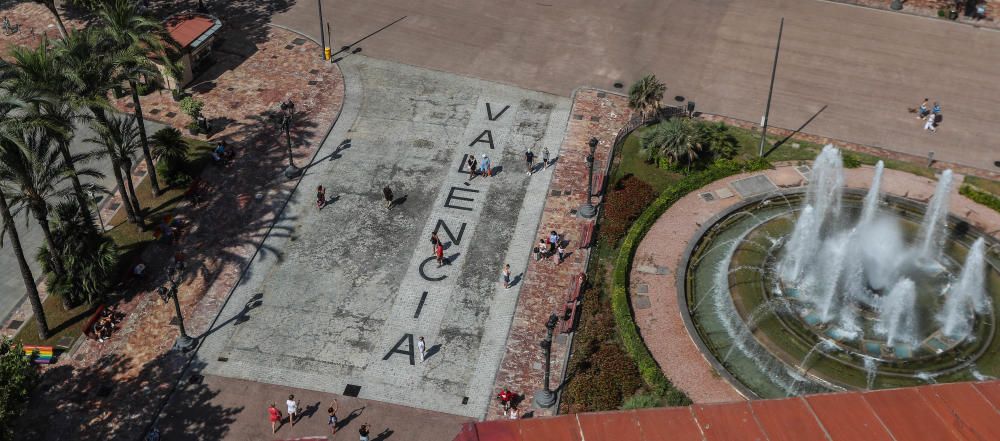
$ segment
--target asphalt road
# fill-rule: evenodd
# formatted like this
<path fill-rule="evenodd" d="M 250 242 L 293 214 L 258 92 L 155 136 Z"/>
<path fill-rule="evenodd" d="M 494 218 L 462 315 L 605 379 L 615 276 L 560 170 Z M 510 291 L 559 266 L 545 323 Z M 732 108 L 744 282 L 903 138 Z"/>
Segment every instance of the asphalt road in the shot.
<path fill-rule="evenodd" d="M 936 158 L 996 171 L 992 161 L 1000 159 L 1000 136 L 993 126 L 1000 117 L 1000 89 L 993 87 L 1000 71 L 1000 33 L 947 21 L 814 0 L 637 0 L 616 3 L 599 0 L 553 1 L 493 0 L 323 0 L 324 17 L 331 23 L 335 48 L 356 41 L 401 17 L 406 18 L 355 45 L 369 56 L 565 95 L 583 84 L 610 89 L 616 81 L 628 85 L 643 74 L 654 73 L 667 84 L 668 103 L 678 94 L 696 102 L 699 110 L 759 122 L 763 113 L 780 17 L 786 18 L 771 114 L 771 124 L 788 128 L 798 127 L 825 106 L 829 106 L 803 131 L 923 156 L 934 150 Z M 319 39 L 319 26 L 316 1 L 299 0 L 271 20 Z M 907 112 L 925 97 L 942 102 L 943 121 L 936 135 L 922 130 L 922 122 Z"/>
<path fill-rule="evenodd" d="M 9 244 L 9 239 L 5 237 L 4 247 L 0 247 L 0 268 L 4 269 L 0 274 L 0 318 L 5 318 L 19 303 L 25 295 L 23 280 L 19 271 L 17 262 L 12 249 Z M 37 280 L 41 275 L 39 266 L 34 257 L 37 250 L 43 243 L 41 231 L 33 217 L 26 219 L 23 215 L 16 218 L 16 226 L 30 266 Z M 104 178 L 96 179 L 81 177 L 82 182 L 93 182 L 110 191 L 116 188 L 115 178 L 109 161 L 105 159 L 97 159 L 85 165 L 104 174 Z M 99 147 L 83 141 L 94 136 L 94 132 L 85 124 L 78 124 L 75 130 L 75 138 L 71 146 L 71 151 L 75 153 L 82 153 L 94 150 Z M 151 135 L 164 126 L 154 122 L 146 121 L 147 133 Z"/>

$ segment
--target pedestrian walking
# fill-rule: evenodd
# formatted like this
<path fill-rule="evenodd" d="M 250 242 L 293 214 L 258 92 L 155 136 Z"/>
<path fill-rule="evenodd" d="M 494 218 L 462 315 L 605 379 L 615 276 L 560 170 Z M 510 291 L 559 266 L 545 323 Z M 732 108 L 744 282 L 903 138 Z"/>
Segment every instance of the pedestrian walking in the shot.
<path fill-rule="evenodd" d="M 370 441 L 369 436 L 370 428 L 370 424 L 366 422 L 359 429 L 360 441 Z"/>
<path fill-rule="evenodd" d="M 527 175 L 531 175 L 533 172 L 533 166 L 534 154 L 529 147 L 525 152 L 525 158 L 527 165 Z"/>
<path fill-rule="evenodd" d="M 565 249 L 562 244 L 558 244 L 560 245 L 557 245 L 557 264 L 561 264 L 563 262 L 565 254 Z"/>
<path fill-rule="evenodd" d="M 924 98 L 923 102 L 920 104 L 918 112 L 918 119 L 926 119 L 930 112 L 930 109 L 928 105 L 929 101 L 928 98 Z"/>
<path fill-rule="evenodd" d="M 547 168 L 549 164 L 550 155 L 547 147 L 544 147 L 542 153 L 542 158 L 543 168 Z"/>
<path fill-rule="evenodd" d="M 519 419 L 519 413 L 517 407 L 513 406 L 511 406 L 509 417 L 512 421 L 513 420 Z"/>
<path fill-rule="evenodd" d="M 497 398 L 499 400 L 501 407 L 504 416 L 508 416 L 508 413 L 510 410 L 513 398 L 513 393 L 509 391 L 505 386 L 498 395 Z"/>
<path fill-rule="evenodd" d="M 445 264 L 444 258 L 443 247 L 439 240 L 438 242 L 435 249 L 435 252 L 438 265 L 439 268 Z"/>
<path fill-rule="evenodd" d="M 505 264 L 502 274 L 504 283 L 504 288 L 507 289 L 510 287 L 511 273 L 510 267 L 509 264 Z"/>
<path fill-rule="evenodd" d="M 326 200 L 325 191 L 324 187 L 321 185 L 317 187 L 317 208 L 322 209 L 326 204 Z"/>
<path fill-rule="evenodd" d="M 492 170 L 490 158 L 485 154 L 483 154 L 481 160 L 479 170 L 480 168 L 480 174 L 486 177 L 492 177 Z"/>
<path fill-rule="evenodd" d="M 936 124 L 936 116 L 937 115 L 933 114 L 927 118 L 924 126 L 924 130 L 930 131 L 931 133 L 935 133 L 936 131 L 935 122 Z"/>
<path fill-rule="evenodd" d="M 420 360 L 420 362 L 424 362 L 426 354 L 426 347 L 424 339 L 421 335 L 418 339 L 417 343 L 417 347 Z"/>
<path fill-rule="evenodd" d="M 471 180 L 476 176 L 477 170 L 478 161 L 476 159 L 474 155 L 469 155 L 467 160 L 467 164 L 469 171 L 469 180 Z"/>
<path fill-rule="evenodd" d="M 290 394 L 286 403 L 288 414 L 289 422 L 291 426 L 294 426 L 294 421 L 297 416 L 299 402 L 294 399 L 294 395 Z"/>
<path fill-rule="evenodd" d="M 546 249 L 546 247 L 544 239 L 540 239 L 538 244 L 534 247 L 533 251 L 535 256 L 536 261 L 540 261 L 542 259 Z"/>
<path fill-rule="evenodd" d="M 385 201 L 385 206 L 387 210 L 391 208 L 394 199 L 392 190 L 387 184 L 382 190 Z"/>
<path fill-rule="evenodd" d="M 939 103 L 935 101 L 932 110 L 932 114 L 936 116 L 940 114 L 941 112 L 941 107 Z"/>
<path fill-rule="evenodd" d="M 277 423 L 280 421 L 281 417 L 280 411 L 276 408 L 276 404 L 272 403 L 268 408 L 269 418 L 272 428 L 272 433 L 276 433 Z"/>
<path fill-rule="evenodd" d="M 333 435 L 336 434 L 339 422 L 336 413 L 338 409 L 338 403 L 335 398 L 328 409 L 328 425 L 330 425 Z"/>
<path fill-rule="evenodd" d="M 432 244 L 432 256 L 437 254 L 437 246 L 440 242 L 440 241 L 435 230 L 430 237 L 430 241 Z"/>

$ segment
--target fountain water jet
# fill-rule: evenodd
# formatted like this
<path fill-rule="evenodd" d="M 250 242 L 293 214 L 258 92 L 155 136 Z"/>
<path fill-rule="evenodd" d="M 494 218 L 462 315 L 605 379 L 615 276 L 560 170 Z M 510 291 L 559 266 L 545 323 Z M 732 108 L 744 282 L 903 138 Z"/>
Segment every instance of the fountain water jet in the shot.
<path fill-rule="evenodd" d="M 973 244 L 967 256 L 965 264 L 959 277 L 957 283 L 953 284 L 947 294 L 944 306 L 937 318 L 942 327 L 942 332 L 952 338 L 964 338 L 970 331 L 972 326 L 973 312 L 984 312 L 988 304 L 985 293 L 985 242 L 983 238 L 979 238 Z"/>
<path fill-rule="evenodd" d="M 920 239 L 920 244 L 919 248 L 920 256 L 929 259 L 935 259 L 940 255 L 943 244 L 945 221 L 948 214 L 952 176 L 953 172 L 949 169 L 942 172 L 934 193 L 930 201 L 922 223 L 919 235 Z"/>
<path fill-rule="evenodd" d="M 898 342 L 914 344 L 917 319 L 916 314 L 916 287 L 913 281 L 907 278 L 903 278 L 897 283 L 882 300 L 880 308 L 881 320 L 875 325 L 875 331 L 886 337 L 886 343 L 891 347 Z"/>

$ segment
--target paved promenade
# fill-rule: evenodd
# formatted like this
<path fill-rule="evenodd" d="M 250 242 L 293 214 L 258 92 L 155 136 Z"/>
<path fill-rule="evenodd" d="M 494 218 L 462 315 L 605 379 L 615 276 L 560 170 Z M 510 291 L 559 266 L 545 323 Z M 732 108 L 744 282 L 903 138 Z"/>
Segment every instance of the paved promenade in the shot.
<path fill-rule="evenodd" d="M 274 232 L 263 244 L 265 251 L 248 267 L 248 275 L 232 297 L 199 355 L 204 373 L 332 393 L 355 394 L 362 398 L 477 418 L 485 414 L 511 322 L 552 170 L 528 175 L 522 154 L 529 147 L 539 153 L 545 146 L 557 157 L 569 114 L 568 99 L 356 55 L 341 61 L 347 87 L 344 112 Z M 493 176 L 470 178 L 465 163 L 469 156 L 490 156 Z M 435 230 L 444 245 L 445 266 L 435 262 L 429 238 Z M 505 262 L 511 265 L 513 286 L 505 290 L 499 279 Z M 314 194 L 318 185 L 326 187 L 327 206 L 317 209 Z M 381 196 L 384 185 L 393 189 L 394 206 L 387 210 Z M 426 360 L 421 362 L 417 346 L 419 337 L 426 339 Z M 256 300 L 261 302 L 249 312 L 242 309 Z M 245 320 L 232 321 L 243 313 Z"/>
<path fill-rule="evenodd" d="M 713 368 L 695 345 L 682 320 L 681 314 L 685 307 L 679 304 L 676 283 L 677 273 L 684 270 L 678 267 L 684 251 L 702 225 L 718 213 L 743 201 L 729 185 L 732 181 L 763 173 L 778 187 L 797 187 L 805 180 L 792 166 L 783 166 L 773 170 L 729 177 L 692 192 L 672 205 L 656 222 L 637 249 L 630 279 L 630 294 L 635 305 L 638 296 L 643 297 L 641 304 L 648 300 L 649 308 L 634 308 L 636 322 L 649 349 L 668 377 L 696 403 L 708 403 L 734 401 L 743 398 L 726 380 L 716 374 Z M 1000 239 L 1000 213 L 975 203 L 958 193 L 962 176 L 956 175 L 950 202 L 950 212 L 966 219 L 977 228 Z M 926 203 L 933 194 L 937 181 L 885 168 L 881 188 L 883 193 L 912 199 Z M 865 166 L 860 168 L 844 170 L 846 187 L 864 189 L 871 183 L 873 168 Z M 698 196 L 702 193 L 715 191 L 725 189 L 736 196 L 706 201 Z M 667 267 L 667 274 L 651 274 L 641 269 L 652 266 Z M 644 285 L 648 292 L 640 295 L 639 285 Z"/>
<path fill-rule="evenodd" d="M 357 44 L 366 55 L 567 96 L 578 86 L 612 88 L 615 81 L 627 86 L 643 74 L 654 73 L 667 85 L 666 102 L 683 95 L 704 111 L 759 123 L 765 106 L 779 18 L 786 18 L 770 124 L 795 129 L 826 106 L 803 132 L 924 156 L 934 150 L 938 159 L 993 169 L 1000 137 L 994 122 L 1000 119 L 1000 89 L 990 86 L 990 79 L 1000 76 L 1000 33 L 938 19 L 815 0 L 641 0 L 623 5 L 613 2 L 586 0 L 567 5 L 542 2 L 498 2 L 485 0 L 412 2 L 397 0 L 381 0 L 373 2 L 340 2 L 323 10 L 331 24 L 336 48 L 356 41 L 406 15 L 404 19 Z M 319 27 L 315 2 L 298 2 L 271 19 L 318 37 Z M 929 134 L 907 109 L 917 107 L 923 97 L 942 102 L 944 119 L 936 135 Z"/>

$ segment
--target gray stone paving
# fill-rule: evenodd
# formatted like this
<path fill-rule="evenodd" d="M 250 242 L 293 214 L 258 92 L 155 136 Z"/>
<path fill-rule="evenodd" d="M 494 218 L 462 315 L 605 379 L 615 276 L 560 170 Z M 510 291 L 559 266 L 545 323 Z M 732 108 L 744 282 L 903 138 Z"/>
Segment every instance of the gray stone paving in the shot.
<path fill-rule="evenodd" d="M 515 282 L 522 279 L 553 168 L 527 176 L 522 152 L 530 145 L 538 154 L 545 145 L 557 157 L 571 103 L 565 98 L 353 55 L 341 63 L 347 88 L 344 111 L 280 222 L 222 313 L 220 323 L 236 315 L 255 294 L 263 294 L 262 305 L 248 313 L 250 319 L 237 325 L 224 325 L 209 336 L 198 356 L 208 363 L 206 373 L 341 394 L 348 384 L 361 386 L 360 397 L 473 417 L 485 415 L 517 299 L 519 284 L 505 290 L 500 279 L 503 263 L 510 263 Z M 467 180 L 468 172 L 458 169 L 466 154 L 490 156 L 496 176 Z M 449 264 L 439 268 L 433 257 L 429 236 L 437 227 Z M 381 188 L 388 182 L 400 203 L 386 211 L 381 200 Z M 315 206 L 315 186 L 324 185 L 331 204 L 319 211 Z M 422 364 L 413 346 L 420 335 L 425 338 L 429 356 Z M 489 129 L 495 150 L 482 140 Z"/>

